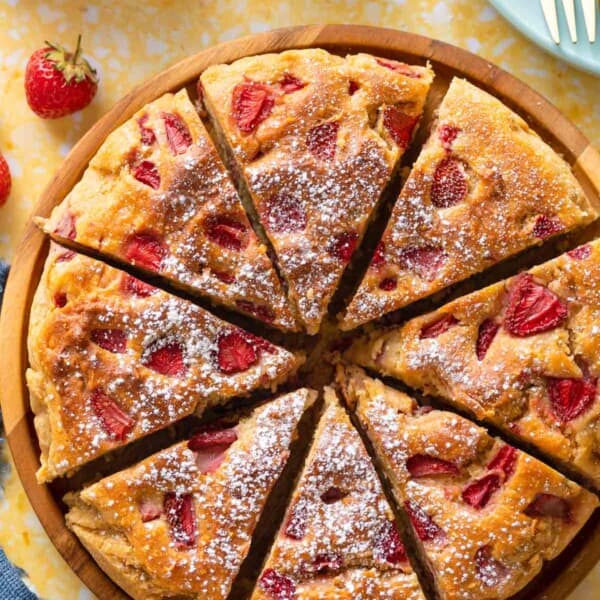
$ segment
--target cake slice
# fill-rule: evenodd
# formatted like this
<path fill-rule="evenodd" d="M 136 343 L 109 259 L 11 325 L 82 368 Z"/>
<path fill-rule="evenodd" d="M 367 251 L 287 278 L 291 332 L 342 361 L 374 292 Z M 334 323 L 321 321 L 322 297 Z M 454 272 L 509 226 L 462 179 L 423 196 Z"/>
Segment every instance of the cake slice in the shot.
<path fill-rule="evenodd" d="M 274 249 L 291 297 L 297 305 L 300 318 L 309 333 L 316 333 L 341 276 L 362 238 L 383 191 L 413 135 L 433 78 L 433 70 L 361 54 L 343 58 L 319 49 L 304 49 L 244 58 L 231 64 L 209 67 L 201 76 L 205 106 L 244 178 L 258 217 Z"/>
<path fill-rule="evenodd" d="M 104 571 L 133 598 L 143 600 L 182 598 L 205 600 L 225 599 L 249 549 L 254 530 L 269 494 L 287 462 L 298 424 L 304 412 L 314 401 L 316 393 L 305 388 L 265 403 L 237 423 L 215 423 L 200 430 L 188 440 L 153 455 L 132 467 L 105 478 L 75 494 L 70 494 L 64 499 L 70 508 L 66 518 L 68 524 Z"/>
<path fill-rule="evenodd" d="M 252 600 L 303 600 L 323 598 L 341 600 L 425 600 L 417 579 L 410 566 L 390 508 L 374 468 L 358 433 L 354 428 L 332 389 L 325 388 L 325 409 L 318 426 L 311 448 L 282 525 L 252 596 Z"/>
<path fill-rule="evenodd" d="M 600 488 L 600 401 L 598 395 L 598 377 L 600 373 L 600 241 L 595 241 L 521 274 L 458 299 L 429 314 L 413 319 L 402 326 L 374 333 L 370 338 L 357 341 L 347 354 L 354 362 L 372 368 L 382 374 L 399 378 L 411 386 L 447 400 L 459 409 L 464 409 L 532 445 L 566 466 L 578 471 Z"/>
<path fill-rule="evenodd" d="M 498 439 L 464 418 L 449 412 L 419 408 L 413 399 L 368 377 L 359 369 L 353 368 L 338 375 L 346 398 L 371 441 L 399 504 L 403 507 L 422 561 L 429 569 L 441 600 L 502 600 L 512 596 L 527 585 L 540 571 L 545 562 L 558 556 L 586 522 L 599 503 L 596 497 L 548 466 Z"/>
<path fill-rule="evenodd" d="M 107 137 L 78 183 L 43 225 L 45 230 L 62 243 L 76 243 L 110 258 L 162 276 L 175 286 L 192 294 L 204 297 L 216 304 L 251 315 L 281 329 L 296 329 L 295 319 L 266 250 L 253 231 L 234 186 L 185 89 L 175 94 L 167 94 L 144 107 Z"/>
<path fill-rule="evenodd" d="M 41 447 L 41 467 L 36 477 L 43 482 L 65 474 L 112 449 L 166 426 L 192 413 L 200 414 L 207 408 L 264 387 L 274 388 L 294 372 L 301 362 L 300 357 L 219 319 L 191 303 L 142 283 L 125 273 L 92 259 L 52 245 L 31 309 L 28 341 L 30 366 L 27 377 L 35 426 Z"/>
<path fill-rule="evenodd" d="M 437 121 L 396 203 L 386 230 L 363 279 L 343 318 L 342 328 L 350 329 L 382 316 L 474 274 L 520 251 L 593 220 L 598 216 L 566 162 L 538 137 L 523 120 L 495 98 L 464 80 L 455 78 L 439 108 Z"/>

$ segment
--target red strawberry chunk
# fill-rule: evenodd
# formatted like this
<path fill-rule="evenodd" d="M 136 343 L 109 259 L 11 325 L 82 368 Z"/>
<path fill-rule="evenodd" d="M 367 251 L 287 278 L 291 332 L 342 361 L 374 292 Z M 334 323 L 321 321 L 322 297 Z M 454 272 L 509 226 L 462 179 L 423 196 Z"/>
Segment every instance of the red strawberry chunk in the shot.
<path fill-rule="evenodd" d="M 406 550 L 395 523 L 391 522 L 388 522 L 382 531 L 377 543 L 378 546 L 384 559 L 391 564 L 398 564 L 407 562 L 407 557 Z"/>
<path fill-rule="evenodd" d="M 266 569 L 262 574 L 258 582 L 260 587 L 268 596 L 274 600 L 294 600 L 296 586 L 294 582 L 289 578 L 278 573 L 272 569 Z"/>
<path fill-rule="evenodd" d="M 501 486 L 501 481 L 500 476 L 496 473 L 491 473 L 479 479 L 474 481 L 466 486 L 463 490 L 461 495 L 464 502 L 478 510 L 482 509 L 486 506 L 493 495 Z"/>
<path fill-rule="evenodd" d="M 114 353 L 123 353 L 126 351 L 127 341 L 128 340 L 127 335 L 122 329 L 95 329 L 91 331 L 91 340 L 100 347 Z"/>
<path fill-rule="evenodd" d="M 310 153 L 316 158 L 323 161 L 333 160 L 335 156 L 337 145 L 337 139 L 339 126 L 339 122 L 326 122 L 312 128 L 308 131 L 306 139 L 306 144 Z"/>
<path fill-rule="evenodd" d="M 179 115 L 171 113 L 163 113 L 162 116 L 164 122 L 167 141 L 170 149 L 173 155 L 177 155 L 185 153 L 192 144 L 192 137 L 188 127 Z"/>
<path fill-rule="evenodd" d="M 178 550 L 183 550 L 191 548 L 195 545 L 196 539 L 196 520 L 192 494 L 187 494 L 179 495 L 173 492 L 165 493 L 164 504 L 164 511 L 170 530 L 171 536 Z"/>
<path fill-rule="evenodd" d="M 284 532 L 285 536 L 296 541 L 303 539 L 306 534 L 307 526 L 307 517 L 304 505 L 297 504 L 292 510 L 287 521 Z"/>
<path fill-rule="evenodd" d="M 412 477 L 416 478 L 440 475 L 455 475 L 459 473 L 459 469 L 454 463 L 435 457 L 424 454 L 417 454 L 408 458 L 406 462 L 406 467 Z"/>
<path fill-rule="evenodd" d="M 438 136 L 441 142 L 444 149 L 451 152 L 452 145 L 461 130 L 460 128 L 446 124 L 444 124 L 439 127 L 438 132 Z"/>
<path fill-rule="evenodd" d="M 382 280 L 379 284 L 379 288 L 384 291 L 392 291 L 396 289 L 397 287 L 397 279 L 394 277 L 390 277 Z"/>
<path fill-rule="evenodd" d="M 151 161 L 147 160 L 143 160 L 133 167 L 133 177 L 137 180 L 153 189 L 157 189 L 160 187 L 161 179 L 160 174 L 155 164 Z"/>
<path fill-rule="evenodd" d="M 55 306 L 59 308 L 63 308 L 67 303 L 67 297 L 66 293 L 62 292 L 56 292 L 53 299 L 54 301 Z"/>
<path fill-rule="evenodd" d="M 146 126 L 148 119 L 148 115 L 144 115 L 137 120 L 140 130 L 141 141 L 143 145 L 147 146 L 151 146 L 156 141 L 156 137 L 153 129 Z"/>
<path fill-rule="evenodd" d="M 383 119 L 383 124 L 396 144 L 402 149 L 408 147 L 413 135 L 413 133 L 418 122 L 418 118 L 407 114 L 392 106 L 388 106 L 384 108 Z"/>
<path fill-rule="evenodd" d="M 269 323 L 273 322 L 275 318 L 275 314 L 269 307 L 245 300 L 236 300 L 236 306 L 245 312 L 255 316 L 261 320 L 265 322 Z"/>
<path fill-rule="evenodd" d="M 232 117 L 236 123 L 241 132 L 247 134 L 252 132 L 271 114 L 275 101 L 275 96 L 272 88 L 267 85 L 261 83 L 250 81 L 246 81 L 235 86 L 232 93 Z"/>
<path fill-rule="evenodd" d="M 142 522 L 149 522 L 154 520 L 160 517 L 162 513 L 162 506 L 153 499 L 146 498 L 141 501 L 140 507 L 140 511 Z"/>
<path fill-rule="evenodd" d="M 360 86 L 359 85 L 356 81 L 350 80 L 348 86 L 348 92 L 350 96 L 354 95 L 354 93 L 358 90 Z"/>
<path fill-rule="evenodd" d="M 157 288 L 125 273 L 121 281 L 121 290 L 125 293 L 141 297 L 147 297 L 157 292 Z"/>
<path fill-rule="evenodd" d="M 198 451 L 212 448 L 216 446 L 228 448 L 232 444 L 239 438 L 235 429 L 236 428 L 226 428 L 228 429 L 200 431 L 193 435 L 188 442 L 188 448 L 193 451 Z"/>
<path fill-rule="evenodd" d="M 592 248 L 589 244 L 585 244 L 567 252 L 567 255 L 576 260 L 584 260 L 590 257 L 592 252 Z"/>
<path fill-rule="evenodd" d="M 543 240 L 544 240 L 558 233 L 564 229 L 564 226 L 559 218 L 545 215 L 539 215 L 536 220 L 533 229 L 533 235 Z"/>
<path fill-rule="evenodd" d="M 289 73 L 284 73 L 283 77 L 279 84 L 283 92 L 286 94 L 292 93 L 305 87 L 307 84 L 298 78 L 293 75 Z"/>
<path fill-rule="evenodd" d="M 420 339 L 435 338 L 447 331 L 460 322 L 451 314 L 447 314 L 430 323 L 422 328 L 420 332 Z"/>
<path fill-rule="evenodd" d="M 72 240 L 76 239 L 76 219 L 74 215 L 70 212 L 66 212 L 61 218 L 54 231 L 56 235 L 64 239 L 68 239 Z"/>
<path fill-rule="evenodd" d="M 465 199 L 468 191 L 468 187 L 467 180 L 463 163 L 459 160 L 450 156 L 443 159 L 437 166 L 433 175 L 433 181 L 431 189 L 431 201 L 433 205 L 439 208 L 447 208 L 456 205 Z"/>
<path fill-rule="evenodd" d="M 165 343 L 164 340 L 156 343 L 146 350 L 142 359 L 142 364 L 154 371 L 163 375 L 172 376 L 183 376 L 186 372 L 186 367 L 184 361 L 184 355 L 183 348 L 180 343 L 174 341 Z"/>
<path fill-rule="evenodd" d="M 565 423 L 578 417 L 587 411 L 591 406 L 596 398 L 597 384 L 597 378 L 548 378 L 547 387 L 553 414 L 562 422 Z"/>
<path fill-rule="evenodd" d="M 398 72 L 403 75 L 413 78 L 421 78 L 421 74 L 413 69 L 409 65 L 397 61 L 378 58 L 376 58 L 376 62 L 380 65 L 394 71 Z"/>
<path fill-rule="evenodd" d="M 445 533 L 434 521 L 416 502 L 410 500 L 404 501 L 404 506 L 409 516 L 412 525 L 419 539 L 423 541 L 443 540 L 445 537 Z"/>
<path fill-rule="evenodd" d="M 385 253 L 386 247 L 384 242 L 380 241 L 377 246 L 374 253 L 370 264 L 370 268 L 377 269 L 381 268 L 386 262 Z"/>
<path fill-rule="evenodd" d="M 491 547 L 487 545 L 479 548 L 475 555 L 476 575 L 482 582 L 486 586 L 490 587 L 499 585 L 509 574 L 509 569 L 499 561 L 492 556 Z"/>
<path fill-rule="evenodd" d="M 516 448 L 506 444 L 497 453 L 487 466 L 487 470 L 499 470 L 503 472 L 506 479 L 513 473 L 518 456 L 518 452 Z"/>
<path fill-rule="evenodd" d="M 95 415 L 99 418 L 106 433 L 110 435 L 114 440 L 123 441 L 129 432 L 133 429 L 135 422 L 132 418 L 121 409 L 122 408 L 100 389 L 95 389 L 91 395 L 91 406 Z"/>
<path fill-rule="evenodd" d="M 347 493 L 342 491 L 339 487 L 335 486 L 331 486 L 320 496 L 321 500 L 326 504 L 332 504 L 339 501 L 345 497 Z"/>
<path fill-rule="evenodd" d="M 479 361 L 483 360 L 501 325 L 492 319 L 486 319 L 480 324 L 476 344 L 476 355 Z"/>
<path fill-rule="evenodd" d="M 246 248 L 249 242 L 249 237 L 247 227 L 242 223 L 228 216 L 223 215 L 208 218 L 204 224 L 204 231 L 209 239 L 220 246 L 230 250 L 240 251 Z"/>
<path fill-rule="evenodd" d="M 203 450 L 197 451 L 195 460 L 198 471 L 203 474 L 216 472 L 225 459 L 226 446 L 216 446 Z"/>
<path fill-rule="evenodd" d="M 534 517 L 540 517 L 547 516 L 561 519 L 566 522 L 570 522 L 572 518 L 570 504 L 566 499 L 557 496 L 553 494 L 543 493 L 538 493 L 530 504 L 525 508 L 524 512 L 527 516 Z"/>
<path fill-rule="evenodd" d="M 220 281 L 227 284 L 231 284 L 235 282 L 236 278 L 235 279 L 235 274 L 225 271 L 211 269 L 211 273 Z"/>
<path fill-rule="evenodd" d="M 279 193 L 270 197 L 265 204 L 264 208 L 262 221 L 268 231 L 275 232 L 288 232 L 290 233 L 303 231 L 306 227 L 307 221 L 306 214 L 301 199 L 297 198 L 285 193 Z"/>
<path fill-rule="evenodd" d="M 419 247 L 409 246 L 400 252 L 399 261 L 400 265 L 406 269 L 414 272 L 423 279 L 430 280 L 434 279 L 437 275 L 438 271 L 442 268 L 446 260 L 446 255 L 442 248 L 434 246 L 423 246 Z"/>
<path fill-rule="evenodd" d="M 313 567 L 315 572 L 320 574 L 340 570 L 343 565 L 343 559 L 341 555 L 336 553 L 321 553 L 317 554 L 313 562 Z"/>
<path fill-rule="evenodd" d="M 354 232 L 344 232 L 334 237 L 334 238 L 327 248 L 328 253 L 337 258 L 344 263 L 349 262 L 356 247 L 358 242 L 358 235 Z"/>
<path fill-rule="evenodd" d="M 511 287 L 505 312 L 504 323 L 505 329 L 515 336 L 524 337 L 552 330 L 562 324 L 567 317 L 568 313 L 567 305 L 558 296 L 542 285 L 536 283 L 531 275 L 526 272 L 516 277 Z"/>
<path fill-rule="evenodd" d="M 125 251 L 125 258 L 134 265 L 138 265 L 148 270 L 157 271 L 160 269 L 162 262 L 167 253 L 167 248 L 155 233 L 145 232 L 133 234 L 128 240 Z"/>
<path fill-rule="evenodd" d="M 217 360 L 219 368 L 223 373 L 229 375 L 245 371 L 258 362 L 259 356 L 254 346 L 243 332 L 236 330 L 220 337 L 218 343 Z"/>

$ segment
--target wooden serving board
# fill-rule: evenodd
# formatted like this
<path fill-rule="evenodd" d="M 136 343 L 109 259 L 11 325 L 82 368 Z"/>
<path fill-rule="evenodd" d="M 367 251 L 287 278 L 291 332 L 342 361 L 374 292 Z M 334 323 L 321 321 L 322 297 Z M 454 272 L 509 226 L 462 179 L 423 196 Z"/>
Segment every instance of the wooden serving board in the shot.
<path fill-rule="evenodd" d="M 441 42 L 417 35 L 383 28 L 347 25 L 313 25 L 282 29 L 243 38 L 209 48 L 178 63 L 134 89 L 90 129 L 72 150 L 41 197 L 34 214 L 47 217 L 80 178 L 89 161 L 109 133 L 147 103 L 164 94 L 194 83 L 202 71 L 212 64 L 230 62 L 245 56 L 296 48 L 320 47 L 338 54 L 364 52 L 417 64 L 430 61 L 437 74 L 425 118 L 429 119 L 453 76 L 464 77 L 495 95 L 523 116 L 537 132 L 569 162 L 591 201 L 600 209 L 600 157 L 583 134 L 552 105 L 522 82 L 485 60 L 466 51 Z M 47 239 L 30 220 L 14 259 L 6 291 L 0 323 L 0 354 L 3 360 L 0 375 L 0 398 L 7 438 L 20 479 L 32 505 L 47 533 L 66 561 L 98 598 L 124 599 L 128 598 L 101 570 L 65 525 L 63 506 L 58 492 L 53 493 L 49 486 L 36 484 L 35 473 L 39 466 L 39 448 L 34 430 L 24 375 L 27 367 L 27 331 L 30 306 L 47 252 Z M 600 559 L 600 518 L 596 515 L 562 556 L 548 566 L 520 598 L 542 600 L 563 600 Z"/>

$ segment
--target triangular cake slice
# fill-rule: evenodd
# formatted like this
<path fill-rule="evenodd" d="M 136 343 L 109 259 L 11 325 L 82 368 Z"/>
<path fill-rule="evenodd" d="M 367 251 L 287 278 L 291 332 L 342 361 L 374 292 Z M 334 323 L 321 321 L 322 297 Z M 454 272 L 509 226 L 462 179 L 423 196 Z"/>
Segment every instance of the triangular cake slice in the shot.
<path fill-rule="evenodd" d="M 38 481 L 47 481 L 65 474 L 112 449 L 166 426 L 192 413 L 200 414 L 209 406 L 223 403 L 262 387 L 275 387 L 295 371 L 301 361 L 300 357 L 219 319 L 194 304 L 151 287 L 114 268 L 53 244 L 31 308 L 28 343 L 30 366 L 27 378 L 41 451 L 41 467 L 38 473 Z"/>
<path fill-rule="evenodd" d="M 390 220 L 365 276 L 347 310 L 342 327 L 349 330 L 466 278 L 522 250 L 595 219 L 597 215 L 566 162 L 538 137 L 522 119 L 495 98 L 464 80 L 454 79 L 439 109 L 437 121 L 395 205 Z"/>
<path fill-rule="evenodd" d="M 203 600 L 224 600 L 249 549 L 254 530 L 270 493 L 286 464 L 299 422 L 304 412 L 314 401 L 316 393 L 306 389 L 301 389 L 264 404 L 237 423 L 219 423 L 205 427 L 189 439 L 151 456 L 134 466 L 105 478 L 75 494 L 68 495 L 65 499 L 70 508 L 66 518 L 68 524 L 105 572 L 135 599 L 185 598 Z"/>
<path fill-rule="evenodd" d="M 205 105 L 242 173 L 259 219 L 276 253 L 280 268 L 308 333 L 316 333 L 343 272 L 363 236 L 383 191 L 413 135 L 433 78 L 433 70 L 361 54 L 343 58 L 319 49 L 307 49 L 245 58 L 230 64 L 209 67 L 201 76 Z"/>
<path fill-rule="evenodd" d="M 82 178 L 44 224 L 44 229 L 63 244 L 76 243 L 106 256 L 167 278 L 171 284 L 192 294 L 199 295 L 217 304 L 251 315 L 282 329 L 296 329 L 295 320 L 265 247 L 253 231 L 234 186 L 185 89 L 175 94 L 167 94 L 147 105 L 109 135 L 90 163 Z"/>
<path fill-rule="evenodd" d="M 295 489 L 283 523 L 252 595 L 252 600 L 296 600 L 323 598 L 342 600 L 368 599 L 373 600 L 423 600 L 424 596 L 409 563 L 390 508 L 373 465 L 361 439 L 331 388 L 325 388 L 325 409 L 317 428 L 311 449 Z"/>
<path fill-rule="evenodd" d="M 409 385 L 432 395 L 440 397 L 538 448 L 567 467 L 578 471 L 600 488 L 600 400 L 597 380 L 600 375 L 600 240 L 575 249 L 531 270 L 458 299 L 429 314 L 414 319 L 401 326 L 373 333 L 370 338 L 357 341 L 347 354 L 354 362 L 374 369 L 382 374 L 400 378 Z"/>
<path fill-rule="evenodd" d="M 430 570 L 440 598 L 444 600 L 503 600 L 518 592 L 538 574 L 545 562 L 558 556 L 586 522 L 598 504 L 596 496 L 536 459 L 496 438 L 466 419 L 450 412 L 419 408 L 413 399 L 366 376 L 357 368 L 341 374 L 340 381 L 346 397 L 373 445 L 398 502 L 402 506 L 411 525 L 421 560 Z"/>

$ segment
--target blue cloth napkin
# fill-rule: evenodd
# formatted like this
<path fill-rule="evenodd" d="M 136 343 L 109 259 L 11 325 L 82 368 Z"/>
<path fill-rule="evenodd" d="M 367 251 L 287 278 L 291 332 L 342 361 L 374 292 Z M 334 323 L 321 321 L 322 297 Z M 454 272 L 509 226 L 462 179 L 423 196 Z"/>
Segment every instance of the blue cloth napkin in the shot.
<path fill-rule="evenodd" d="M 24 574 L 22 570 L 15 567 L 10 563 L 0 547 L 0 600 L 36 600 L 36 596 L 24 585 L 21 578 Z M 0 305 L 1 307 L 4 289 L 10 266 L 0 259 Z M 0 446 L 3 442 L 2 435 L 2 421 L 0 412 Z"/>

